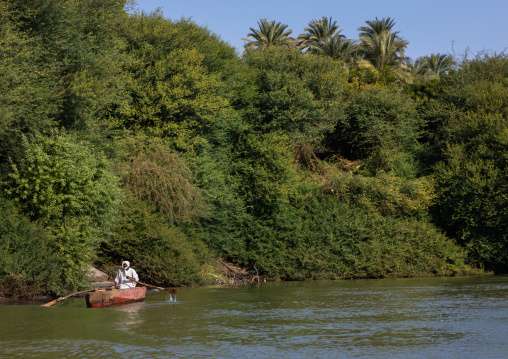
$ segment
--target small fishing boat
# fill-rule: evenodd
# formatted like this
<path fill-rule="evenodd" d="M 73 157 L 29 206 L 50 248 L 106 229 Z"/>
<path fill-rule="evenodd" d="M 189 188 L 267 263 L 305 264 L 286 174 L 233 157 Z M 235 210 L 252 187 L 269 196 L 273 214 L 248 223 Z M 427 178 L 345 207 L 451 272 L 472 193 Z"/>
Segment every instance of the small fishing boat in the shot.
<path fill-rule="evenodd" d="M 115 305 L 143 301 L 145 298 L 147 287 L 133 287 L 135 288 L 123 289 L 115 289 L 97 290 L 87 293 L 85 298 L 87 307 L 92 308 L 96 308 L 109 307 Z"/>

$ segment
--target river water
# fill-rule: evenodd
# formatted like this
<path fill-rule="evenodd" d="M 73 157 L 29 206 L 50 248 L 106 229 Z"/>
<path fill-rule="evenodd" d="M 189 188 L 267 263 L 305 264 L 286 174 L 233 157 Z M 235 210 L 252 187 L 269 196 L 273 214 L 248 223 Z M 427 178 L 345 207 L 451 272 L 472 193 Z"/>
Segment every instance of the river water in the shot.
<path fill-rule="evenodd" d="M 233 287 L 182 288 L 175 301 L 169 301 L 164 292 L 148 293 L 145 302 L 104 309 L 86 309 L 83 298 L 68 299 L 53 307 L 42 307 L 38 305 L 0 305 L 0 358 L 289 358 L 508 358 L 508 276 L 477 277 L 293 282 L 275 282 Z"/>

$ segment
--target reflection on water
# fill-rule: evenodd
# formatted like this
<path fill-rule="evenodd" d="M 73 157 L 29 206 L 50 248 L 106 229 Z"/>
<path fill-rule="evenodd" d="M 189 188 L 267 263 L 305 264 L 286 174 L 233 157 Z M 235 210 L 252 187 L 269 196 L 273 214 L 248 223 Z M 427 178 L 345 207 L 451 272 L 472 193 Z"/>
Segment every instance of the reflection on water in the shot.
<path fill-rule="evenodd" d="M 145 302 L 136 302 L 138 303 L 133 303 L 116 306 L 110 307 L 112 308 L 107 308 L 115 311 L 119 311 L 125 314 L 118 323 L 114 323 L 118 327 L 115 329 L 121 330 L 133 335 L 137 334 L 136 330 L 139 326 L 145 322 L 143 313 L 146 309 L 147 305 Z"/>
<path fill-rule="evenodd" d="M 0 358 L 20 357 L 51 358 L 77 357 L 146 358 L 373 358 L 508 358 L 506 335 L 508 331 L 508 276 L 483 277 L 383 280 L 293 282 L 287 283 L 267 283 L 236 287 L 185 288 L 180 291 L 178 301 L 168 301 L 165 292 L 148 293 L 144 302 L 103 309 L 84 308 L 84 298 L 75 298 L 56 308 L 46 308 L 38 306 L 0 306 Z"/>

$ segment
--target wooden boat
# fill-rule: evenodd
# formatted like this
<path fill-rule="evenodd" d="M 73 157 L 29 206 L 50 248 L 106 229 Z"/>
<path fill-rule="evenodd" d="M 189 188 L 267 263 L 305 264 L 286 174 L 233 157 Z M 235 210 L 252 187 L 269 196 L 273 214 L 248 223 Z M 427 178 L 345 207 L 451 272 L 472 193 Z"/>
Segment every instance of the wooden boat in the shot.
<path fill-rule="evenodd" d="M 119 289 L 97 290 L 86 294 L 86 304 L 88 308 L 93 308 L 109 307 L 115 305 L 143 301 L 145 297 L 147 288 L 145 287 L 133 287 L 135 288 L 123 289 Z"/>

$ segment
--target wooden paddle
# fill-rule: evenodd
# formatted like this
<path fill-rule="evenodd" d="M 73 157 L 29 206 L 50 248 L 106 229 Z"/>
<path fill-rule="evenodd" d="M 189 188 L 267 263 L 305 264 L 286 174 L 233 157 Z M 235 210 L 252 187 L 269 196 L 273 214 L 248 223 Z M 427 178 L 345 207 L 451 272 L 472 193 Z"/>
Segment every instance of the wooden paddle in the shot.
<path fill-rule="evenodd" d="M 52 301 L 42 305 L 43 306 L 48 307 L 53 305 L 58 302 L 73 296 L 83 293 L 92 292 L 98 290 L 96 289 L 90 289 L 92 290 L 88 290 L 76 292 L 68 295 L 67 296 L 58 298 Z"/>
<path fill-rule="evenodd" d="M 164 288 L 140 282 L 131 277 L 127 276 L 126 278 L 141 285 L 165 291 L 169 294 L 175 294 L 175 296 L 178 292 L 179 288 Z"/>

